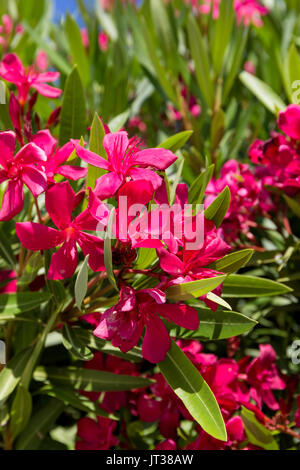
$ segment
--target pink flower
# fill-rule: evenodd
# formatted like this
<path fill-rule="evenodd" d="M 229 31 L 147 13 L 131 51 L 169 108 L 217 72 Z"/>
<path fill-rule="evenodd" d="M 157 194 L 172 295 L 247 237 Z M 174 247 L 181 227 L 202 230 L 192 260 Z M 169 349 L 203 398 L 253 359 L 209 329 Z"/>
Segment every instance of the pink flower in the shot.
<path fill-rule="evenodd" d="M 235 10 L 238 24 L 243 22 L 245 26 L 249 26 L 251 23 L 257 27 L 261 27 L 263 24 L 261 16 L 268 14 L 269 10 L 263 6 L 256 0 L 234 0 L 234 6 Z"/>
<path fill-rule="evenodd" d="M 219 179 L 212 179 L 207 187 L 206 194 L 205 207 L 209 206 L 223 189 L 228 185 L 231 195 L 231 199 L 229 208 L 225 216 L 220 232 L 224 238 L 229 243 L 237 242 L 244 235 L 253 242 L 254 238 L 251 232 L 251 228 L 256 226 L 256 218 L 263 213 L 261 212 L 273 209 L 273 205 L 265 190 L 261 181 L 254 176 L 250 170 L 248 165 L 239 163 L 235 160 L 230 160 L 223 166 Z"/>
<path fill-rule="evenodd" d="M 137 141 L 128 141 L 127 132 L 121 131 L 119 132 L 106 134 L 103 140 L 103 145 L 109 159 L 106 160 L 102 157 L 92 152 L 81 147 L 73 141 L 78 156 L 85 161 L 90 164 L 108 171 L 108 173 L 102 176 L 97 180 L 94 192 L 99 198 L 104 199 L 114 196 L 118 190 L 128 179 L 135 180 L 145 180 L 150 181 L 155 191 L 160 186 L 162 179 L 151 169 L 164 170 L 170 166 L 178 158 L 173 153 L 162 148 L 157 148 L 140 150 Z"/>
<path fill-rule="evenodd" d="M 81 37 L 83 45 L 87 50 L 89 46 L 89 39 L 88 32 L 86 28 L 82 28 L 80 29 L 81 35 Z"/>
<path fill-rule="evenodd" d="M 160 443 L 155 446 L 155 450 L 164 450 L 168 451 L 169 450 L 177 450 L 177 446 L 175 441 L 171 439 L 168 439 Z"/>
<path fill-rule="evenodd" d="M 250 394 L 260 408 L 262 407 L 262 403 L 265 403 L 270 409 L 275 410 L 279 409 L 279 405 L 274 396 L 272 390 L 282 390 L 286 387 L 285 383 L 281 377 L 278 369 L 275 364 L 276 358 L 276 354 L 272 346 L 267 344 L 268 345 L 260 345 L 260 355 L 252 361 L 246 370 L 248 382 L 251 386 L 250 390 Z"/>
<path fill-rule="evenodd" d="M 194 7 L 198 7 L 200 13 L 205 14 L 209 14 L 212 8 L 212 13 L 213 19 L 218 19 L 219 17 L 219 11 L 221 0 L 203 0 L 199 6 L 199 0 L 186 0 L 187 4 L 190 1 Z"/>
<path fill-rule="evenodd" d="M 27 222 L 16 224 L 16 232 L 22 244 L 29 250 L 35 251 L 42 250 L 48 250 L 58 246 L 62 245 L 59 249 L 52 257 L 50 266 L 47 277 L 49 279 L 58 280 L 70 277 L 74 274 L 78 263 L 78 256 L 76 244 L 78 243 L 85 256 L 90 255 L 89 260 L 89 265 L 93 271 L 100 271 L 104 270 L 103 254 L 103 240 L 84 232 L 96 230 L 97 222 L 90 214 L 88 210 L 85 211 L 72 220 L 72 212 L 76 202 L 76 195 L 68 182 L 54 184 L 46 193 L 45 203 L 47 211 L 53 222 L 59 230 L 54 229 L 37 223 Z M 107 222 L 103 218 L 103 223 Z"/>
<path fill-rule="evenodd" d="M 297 406 L 298 408 L 295 415 L 295 422 L 297 427 L 300 428 L 300 396 L 298 396 L 297 399 Z"/>
<path fill-rule="evenodd" d="M 130 287 L 122 287 L 120 295 L 120 300 L 117 304 L 106 311 L 102 316 L 99 324 L 94 332 L 95 336 L 103 339 L 112 340 L 113 345 L 120 348 L 122 352 L 126 352 L 133 348 L 138 342 L 143 332 L 144 328 L 146 329 L 142 348 L 142 353 L 144 358 L 153 363 L 161 362 L 165 357 L 171 345 L 169 334 L 160 316 L 178 325 L 192 330 L 197 329 L 199 322 L 198 316 L 196 310 L 184 304 L 166 304 L 166 295 L 158 288 L 146 289 L 135 291 Z M 153 343 L 155 337 L 155 348 Z"/>
<path fill-rule="evenodd" d="M 1 270 L 0 273 L 0 293 L 2 294 L 11 293 L 15 293 L 17 290 L 17 282 L 16 277 L 17 279 L 17 274 L 15 271 L 9 270 Z"/>
<path fill-rule="evenodd" d="M 288 106 L 285 110 L 279 113 L 278 123 L 278 127 L 289 137 L 296 140 L 300 140 L 300 105 L 293 104 Z"/>
<path fill-rule="evenodd" d="M 98 36 L 98 42 L 100 50 L 104 52 L 108 49 L 109 38 L 107 34 L 105 32 L 101 31 Z"/>
<path fill-rule="evenodd" d="M 45 72 L 48 68 L 48 56 L 43 50 L 39 51 L 36 57 L 35 62 L 36 69 L 40 72 Z"/>
<path fill-rule="evenodd" d="M 86 177 L 87 173 L 87 169 L 79 166 L 72 166 L 64 164 L 68 159 L 74 150 L 74 145 L 70 142 L 59 148 L 57 145 L 57 140 L 51 134 L 49 130 L 42 130 L 32 136 L 31 141 L 44 150 L 47 156 L 47 161 L 44 165 L 46 176 L 47 174 L 48 183 L 55 183 L 54 176 L 57 175 L 61 175 L 68 179 L 76 181 L 77 180 Z"/>
<path fill-rule="evenodd" d="M 248 61 L 246 61 L 243 68 L 244 68 L 244 70 L 253 75 L 257 74 L 256 73 L 256 67 L 253 62 L 252 63 L 249 59 Z"/>
<path fill-rule="evenodd" d="M 46 177 L 45 173 L 41 169 L 41 163 L 47 160 L 45 152 L 33 143 L 30 143 L 21 148 L 14 157 L 16 146 L 16 136 L 14 132 L 10 131 L 0 132 L 0 184 L 8 180 L 8 186 L 4 194 L 0 214 L 0 220 L 5 221 L 10 220 L 22 210 L 24 203 L 24 196 L 23 183 L 27 186 L 35 198 L 43 192 L 44 192 L 47 186 Z"/>
<path fill-rule="evenodd" d="M 0 77 L 9 82 L 15 84 L 18 90 L 18 100 L 23 107 L 27 100 L 29 91 L 31 87 L 35 89 L 40 94 L 49 98 L 58 98 L 62 92 L 60 89 L 47 85 L 46 82 L 52 82 L 57 80 L 60 76 L 59 72 L 50 72 L 40 73 L 34 70 L 33 65 L 26 70 L 22 63 L 16 54 L 7 54 L 0 64 Z"/>
<path fill-rule="evenodd" d="M 76 450 L 108 450 L 112 447 L 116 446 L 119 442 L 116 436 L 113 434 L 117 426 L 117 422 L 107 418 L 101 417 L 97 417 L 97 422 L 89 418 L 83 418 L 78 422 L 77 429 L 77 434 L 80 439 L 76 443 Z"/>

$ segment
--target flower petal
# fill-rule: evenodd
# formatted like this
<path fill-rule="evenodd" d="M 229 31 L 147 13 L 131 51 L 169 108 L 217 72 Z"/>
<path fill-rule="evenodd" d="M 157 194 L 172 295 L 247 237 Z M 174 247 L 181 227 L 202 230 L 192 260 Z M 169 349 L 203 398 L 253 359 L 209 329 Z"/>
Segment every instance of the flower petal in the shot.
<path fill-rule="evenodd" d="M 37 134 L 33 135 L 31 141 L 34 143 L 43 150 L 47 156 L 48 157 L 52 155 L 57 144 L 57 140 L 53 137 L 48 129 L 44 130 L 40 130 Z"/>
<path fill-rule="evenodd" d="M 53 98 L 53 99 L 57 98 L 62 94 L 62 90 L 51 86 L 46 84 L 39 84 L 35 83 L 31 85 L 33 86 L 32 87 L 42 95 L 48 98 Z"/>
<path fill-rule="evenodd" d="M 22 180 L 27 186 L 32 193 L 35 198 L 37 197 L 46 190 L 47 186 L 47 178 L 44 172 L 41 171 L 34 167 L 29 166 L 25 166 L 23 171 L 22 174 L 21 178 Z"/>
<path fill-rule="evenodd" d="M 61 248 L 52 256 L 50 267 L 47 275 L 47 279 L 56 280 L 62 280 L 71 277 L 74 273 L 78 264 L 78 254 L 76 244 L 74 241 L 70 241 L 63 244 Z"/>
<path fill-rule="evenodd" d="M 177 325 L 187 329 L 196 330 L 199 326 L 199 320 L 198 315 L 196 309 L 184 304 L 163 304 L 159 305 L 155 305 L 153 308 L 154 311 L 168 320 L 169 320 Z"/>
<path fill-rule="evenodd" d="M 9 181 L 8 186 L 5 192 L 3 197 L 2 204 L 0 212 L 0 221 L 5 221 L 10 220 L 22 210 L 24 203 L 24 197 L 23 184 L 21 180 L 15 181 Z"/>
<path fill-rule="evenodd" d="M 145 317 L 146 330 L 142 346 L 142 351 L 143 357 L 147 360 L 152 363 L 156 363 L 160 362 L 164 360 L 167 353 L 171 346 L 171 342 L 168 331 L 165 326 L 161 319 L 156 315 L 152 313 L 148 313 Z"/>
<path fill-rule="evenodd" d="M 74 209 L 75 194 L 72 188 L 68 182 L 61 182 L 63 183 L 58 183 L 53 186 L 46 192 L 46 196 L 45 201 L 46 209 L 55 225 L 59 228 L 63 229 L 70 225 L 72 215 L 73 207 Z"/>
<path fill-rule="evenodd" d="M 27 164 L 37 163 L 47 161 L 47 157 L 45 152 L 39 147 L 34 143 L 30 143 L 23 146 L 17 154 L 16 153 L 15 160 L 23 161 L 26 165 Z"/>
<path fill-rule="evenodd" d="M 134 180 L 145 180 L 149 181 L 152 185 L 154 190 L 158 189 L 162 183 L 162 178 L 153 171 L 151 170 L 140 168 L 132 168 L 128 171 L 128 175 Z"/>
<path fill-rule="evenodd" d="M 164 170 L 174 163 L 177 159 L 177 156 L 170 151 L 162 148 L 149 148 L 151 149 L 146 149 L 136 153 L 135 155 L 134 162 L 135 165 L 141 165 L 150 166 L 155 168 L 159 170 Z"/>
<path fill-rule="evenodd" d="M 127 132 L 123 131 L 118 132 L 106 134 L 103 140 L 103 144 L 104 148 L 107 153 L 109 161 L 111 162 L 115 170 L 120 169 L 129 144 L 128 136 Z"/>
<path fill-rule="evenodd" d="M 81 249 L 85 256 L 89 255 L 89 266 L 94 272 L 105 271 L 104 258 L 104 244 L 103 240 L 92 235 L 85 233 L 81 232 L 80 236 L 77 241 Z"/>
<path fill-rule="evenodd" d="M 77 156 L 86 162 L 96 167 L 103 168 L 101 169 L 109 170 L 110 166 L 109 162 L 102 157 L 95 153 L 80 146 L 77 141 L 73 140 L 70 142 L 72 142 L 76 150 L 76 152 Z"/>
<path fill-rule="evenodd" d="M 63 236 L 61 232 L 49 227 L 47 227 L 41 224 L 29 222 L 22 223 L 16 223 L 16 232 L 19 239 L 24 246 L 29 250 L 35 251 L 42 250 L 47 250 L 55 247 L 59 245 L 63 242 Z"/>
<path fill-rule="evenodd" d="M 122 185 L 123 181 L 120 176 L 116 173 L 112 172 L 113 173 L 108 173 L 104 175 L 97 179 L 95 187 L 94 192 L 96 196 L 103 200 L 108 198 L 114 196 L 120 187 Z"/>
<path fill-rule="evenodd" d="M 71 180 L 76 181 L 82 178 L 85 178 L 87 174 L 87 168 L 83 168 L 78 166 L 62 165 L 56 169 L 56 174 L 59 174 Z"/>

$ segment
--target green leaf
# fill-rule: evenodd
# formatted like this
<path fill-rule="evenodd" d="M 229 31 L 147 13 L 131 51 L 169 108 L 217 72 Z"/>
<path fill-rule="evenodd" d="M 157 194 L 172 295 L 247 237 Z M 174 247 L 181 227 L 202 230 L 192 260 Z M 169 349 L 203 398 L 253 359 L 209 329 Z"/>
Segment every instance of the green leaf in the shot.
<path fill-rule="evenodd" d="M 210 66 L 208 56 L 207 47 L 201 34 L 200 30 L 194 17 L 191 13 L 188 17 L 187 29 L 191 55 L 195 65 L 195 71 L 198 84 L 201 92 L 210 108 L 213 108 L 214 101 L 214 97 L 213 86 L 210 73 Z"/>
<path fill-rule="evenodd" d="M 184 145 L 189 139 L 193 133 L 193 131 L 188 130 L 190 131 L 183 131 L 176 134 L 168 138 L 157 146 L 159 148 L 163 148 L 171 151 L 174 153 L 178 150 L 184 146 Z"/>
<path fill-rule="evenodd" d="M 291 101 L 295 103 L 295 104 L 299 104 L 298 98 L 299 94 L 297 90 L 295 94 L 296 99 L 295 100 L 293 91 L 296 85 L 296 90 L 299 88 L 300 81 L 300 57 L 297 50 L 295 44 L 291 44 L 288 53 L 287 60 L 285 64 L 286 71 L 287 77 L 287 87 L 288 95 L 291 97 Z"/>
<path fill-rule="evenodd" d="M 5 224 L 3 227 L 3 223 L 0 223 L 0 254 L 4 259 L 12 270 L 15 270 L 16 260 L 16 259 L 12 250 L 11 247 L 7 234 L 5 231 Z M 1 106 L 0 104 L 0 108 L 1 110 Z"/>
<path fill-rule="evenodd" d="M 109 281 L 114 288 L 118 291 L 116 280 L 114 276 L 112 260 L 112 249 L 111 242 L 113 231 L 113 225 L 115 218 L 115 212 L 114 207 L 111 211 L 105 236 L 104 247 L 104 260 L 107 276 Z"/>
<path fill-rule="evenodd" d="M 225 79 L 224 90 L 224 101 L 226 100 L 234 84 L 236 79 L 244 57 L 245 49 L 247 44 L 249 28 L 246 28 L 242 25 L 238 28 L 236 40 L 234 44 L 234 49 L 230 55 L 232 59 L 228 65 L 228 69 L 227 74 Z"/>
<path fill-rule="evenodd" d="M 81 309 L 82 303 L 86 295 L 88 286 L 88 262 L 89 256 L 88 254 L 85 258 L 83 263 L 78 273 L 75 284 L 75 301 L 77 306 L 80 311 Z"/>
<path fill-rule="evenodd" d="M 177 187 L 180 182 L 181 177 L 183 168 L 185 162 L 183 158 L 179 164 L 178 169 L 175 176 L 174 181 L 170 190 L 170 204 L 173 205 L 175 201 Z"/>
<path fill-rule="evenodd" d="M 13 128 L 9 112 L 9 105 L 10 95 L 7 88 L 6 84 L 2 81 L 0 83 L 0 89 L 1 97 L 3 96 L 5 99 L 5 103 L 0 103 L 0 121 L 2 125 L 1 131 L 2 130 L 14 129 Z"/>
<path fill-rule="evenodd" d="M 108 13 L 106 13 L 102 7 L 101 8 L 100 2 L 96 2 L 96 15 L 103 29 L 107 34 L 112 41 L 116 41 L 118 38 L 118 31 L 112 16 Z"/>
<path fill-rule="evenodd" d="M 213 22 L 214 31 L 212 45 L 212 55 L 214 66 L 214 70 L 217 76 L 222 68 L 225 52 L 230 40 L 233 25 L 235 16 L 234 13 L 233 4 L 232 0 L 226 0 L 225 2 L 221 2 L 219 16 L 217 20 Z"/>
<path fill-rule="evenodd" d="M 143 388 L 149 386 L 153 383 L 151 380 L 141 377 L 137 377 L 95 370 L 72 367 L 57 368 L 51 367 L 37 367 L 34 373 L 34 379 L 38 381 L 48 381 L 81 390 L 88 391 L 93 391 L 97 392 L 102 391 L 122 391 L 131 390 L 137 388 Z"/>
<path fill-rule="evenodd" d="M 82 83 L 86 86 L 88 83 L 90 78 L 89 75 L 89 65 L 84 46 L 82 42 L 81 32 L 76 22 L 73 17 L 72 18 L 68 12 L 66 15 L 65 28 L 66 34 L 68 41 L 72 57 L 73 57 L 74 63 L 78 66 L 78 70 L 81 77 Z"/>
<path fill-rule="evenodd" d="M 64 324 L 62 332 L 63 338 L 63 344 L 68 351 L 78 359 L 83 360 L 91 360 L 93 357 L 93 355 L 85 343 L 81 341 L 76 334 L 76 328 L 72 328 L 69 324 Z"/>
<path fill-rule="evenodd" d="M 50 396 L 56 398 L 64 403 L 87 413 L 92 413 L 98 416 L 108 417 L 111 419 L 118 419 L 113 415 L 108 413 L 98 406 L 97 402 L 93 402 L 88 398 L 80 394 L 76 391 L 70 388 L 58 387 L 54 386 L 50 384 L 45 386 L 38 390 L 37 394 L 41 395 L 39 394 Z"/>
<path fill-rule="evenodd" d="M 22 25 L 27 32 L 34 43 L 48 55 L 52 63 L 62 72 L 67 75 L 71 72 L 71 68 L 68 62 L 65 58 L 55 51 L 53 47 L 51 47 L 47 41 L 42 38 L 38 31 L 32 28 L 27 22 L 23 21 Z"/>
<path fill-rule="evenodd" d="M 13 439 L 15 439 L 23 430 L 26 426 L 30 418 L 32 409 L 32 400 L 30 392 L 25 388 L 21 385 L 17 388 L 17 392 L 13 401 L 11 410 L 10 429 Z"/>
<path fill-rule="evenodd" d="M 226 297 L 245 297 L 249 298 L 254 297 L 282 295 L 292 292 L 292 289 L 281 283 L 271 280 L 258 277 L 234 274 L 229 274 L 226 278 L 223 283 L 223 288 L 222 295 Z"/>
<path fill-rule="evenodd" d="M 23 313 L 29 311 L 33 310 L 37 308 L 43 303 L 49 301 L 52 295 L 48 293 L 32 292 L 22 292 L 22 293 L 0 294 L 0 320 L 1 318 L 1 314 L 9 314 L 18 315 Z"/>
<path fill-rule="evenodd" d="M 77 66 L 75 66 L 66 81 L 62 106 L 59 140 L 60 147 L 69 142 L 70 138 L 79 139 L 86 133 L 86 117 L 85 96 L 82 83 Z"/>
<path fill-rule="evenodd" d="M 103 139 L 105 135 L 105 130 L 102 122 L 97 113 L 95 113 L 94 116 L 91 128 L 90 137 L 89 150 L 99 155 L 103 158 L 107 159 L 106 151 L 103 146 Z M 92 165 L 88 165 L 88 170 L 86 186 L 88 190 L 88 188 L 94 189 L 96 180 L 106 172 L 103 169 L 95 167 Z"/>
<path fill-rule="evenodd" d="M 25 366 L 32 352 L 32 348 L 29 348 L 13 357 L 3 369 L 0 374 L 0 405 L 10 396 L 10 394 L 14 391 L 21 379 L 22 373 Z"/>
<path fill-rule="evenodd" d="M 170 23 L 166 8 L 164 2 L 161 2 L 161 0 L 150 0 L 150 5 L 153 22 L 159 42 L 163 49 L 166 57 L 167 58 L 169 54 L 174 54 L 174 46 L 175 40 Z"/>
<path fill-rule="evenodd" d="M 245 86 L 263 103 L 266 108 L 274 114 L 277 115 L 278 111 L 285 110 L 286 106 L 279 96 L 274 92 L 270 86 L 255 76 L 245 71 L 240 74 L 240 79 Z"/>
<path fill-rule="evenodd" d="M 213 164 L 212 164 L 197 177 L 194 181 L 189 190 L 189 195 L 188 199 L 190 204 L 201 204 L 203 199 L 204 194 L 208 184 L 212 177 L 214 172 L 215 165 Z"/>
<path fill-rule="evenodd" d="M 254 250 L 250 249 L 245 249 L 232 253 L 228 254 L 221 259 L 214 262 L 209 265 L 209 268 L 218 271 L 225 273 L 232 273 L 237 271 L 241 268 L 247 265 L 252 257 Z"/>
<path fill-rule="evenodd" d="M 108 124 L 108 126 L 111 132 L 118 132 L 124 126 L 128 119 L 130 112 L 131 111 L 127 110 L 122 113 L 114 117 Z"/>
<path fill-rule="evenodd" d="M 59 416 L 62 412 L 65 407 L 64 403 L 56 399 L 49 397 L 43 407 L 38 410 L 34 414 L 26 427 L 20 435 L 17 441 L 15 446 L 16 450 L 37 450 L 48 432 Z"/>
<path fill-rule="evenodd" d="M 155 249 L 153 248 L 139 248 L 138 250 L 138 254 L 137 259 L 135 263 L 135 269 L 139 270 L 143 270 L 147 268 L 151 265 L 152 265 L 155 260 L 157 260 L 157 254 Z"/>
<path fill-rule="evenodd" d="M 223 190 L 204 212 L 206 219 L 212 220 L 215 224 L 217 228 L 221 225 L 230 205 L 231 195 L 230 190 L 227 185 Z"/>
<path fill-rule="evenodd" d="M 300 204 L 295 200 L 286 195 L 283 195 L 284 198 L 289 207 L 292 211 L 297 217 L 300 217 Z"/>
<path fill-rule="evenodd" d="M 177 103 L 176 95 L 168 77 L 166 70 L 162 65 L 157 55 L 157 51 L 153 43 L 150 35 L 148 30 L 148 26 L 145 18 L 141 18 L 142 26 L 142 31 L 144 39 L 151 62 L 157 78 L 162 88 L 166 94 L 176 106 Z"/>
<path fill-rule="evenodd" d="M 174 391 L 182 401 L 192 416 L 208 434 L 219 440 L 226 441 L 227 437 L 225 425 L 217 402 L 211 390 L 198 371 L 173 340 L 171 346 L 166 356 L 165 360 L 159 363 L 158 365 L 162 373 L 169 384 Z"/>
<path fill-rule="evenodd" d="M 226 276 L 217 276 L 217 277 L 205 279 L 202 279 L 195 281 L 169 286 L 166 290 L 167 299 L 175 301 L 186 300 L 197 298 L 210 292 L 217 288 L 221 283 L 225 281 Z"/>
<path fill-rule="evenodd" d="M 99 350 L 106 354 L 115 355 L 113 356 L 119 357 L 125 360 L 135 362 L 141 362 L 142 358 L 141 348 L 137 347 L 132 348 L 131 350 L 126 353 L 122 353 L 118 347 L 114 347 L 109 341 L 100 339 L 93 335 L 91 331 L 85 329 L 72 327 L 76 332 L 76 336 L 87 346 L 92 349 Z"/>
<path fill-rule="evenodd" d="M 26 264 L 26 265 L 21 277 L 18 280 L 18 287 L 21 288 L 27 287 L 36 277 L 38 273 L 38 272 L 43 265 L 44 258 L 43 257 L 39 251 L 34 253 L 33 253 Z"/>
<path fill-rule="evenodd" d="M 260 423 L 257 420 L 254 413 L 243 406 L 241 415 L 247 436 L 248 439 L 251 444 L 261 447 L 266 450 L 279 450 L 278 445 L 271 432 L 267 429 Z"/>
<path fill-rule="evenodd" d="M 219 340 L 233 337 L 249 332 L 257 323 L 257 322 L 237 312 L 221 310 L 213 311 L 207 308 L 197 308 L 198 315 L 200 322 L 199 328 L 195 331 L 189 331 L 183 328 L 177 328 L 171 331 L 171 336 L 175 336 L 177 338 L 207 340 Z"/>

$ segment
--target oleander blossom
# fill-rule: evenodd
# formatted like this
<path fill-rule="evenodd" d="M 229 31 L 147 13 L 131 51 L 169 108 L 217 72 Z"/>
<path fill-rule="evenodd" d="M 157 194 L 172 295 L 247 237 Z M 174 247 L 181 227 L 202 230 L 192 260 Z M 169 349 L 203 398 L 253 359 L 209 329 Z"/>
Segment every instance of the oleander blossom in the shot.
<path fill-rule="evenodd" d="M 42 95 L 48 98 L 58 98 L 61 94 L 63 90 L 48 85 L 47 82 L 53 82 L 59 79 L 60 73 L 58 72 L 48 72 L 40 73 L 32 66 L 25 68 L 18 56 L 14 53 L 11 53 L 4 56 L 0 64 L 0 77 L 16 86 L 18 90 L 18 100 L 22 107 L 24 106 L 28 99 L 30 88 L 32 88 Z"/>
<path fill-rule="evenodd" d="M 74 151 L 74 146 L 70 141 L 59 149 L 57 140 L 53 137 L 48 129 L 39 131 L 39 132 L 31 137 L 31 142 L 32 142 L 44 150 L 47 156 L 47 161 L 43 164 L 49 185 L 55 183 L 54 176 L 60 175 L 68 179 L 76 181 L 87 176 L 87 168 L 83 168 L 79 166 L 74 166 L 65 164 Z"/>
<path fill-rule="evenodd" d="M 292 196 L 299 193 L 300 189 L 300 152 L 298 142 L 300 138 L 300 105 L 289 105 L 285 110 L 279 113 L 278 124 L 279 129 L 287 135 L 281 134 L 277 132 L 272 132 L 270 137 L 267 141 L 256 140 L 249 149 L 249 155 L 252 161 L 256 166 L 256 177 L 266 186 L 274 186 L 282 190 L 289 195 Z"/>
<path fill-rule="evenodd" d="M 136 346 L 145 328 L 145 334 L 142 346 L 142 353 L 144 358 L 153 363 L 161 362 L 165 357 L 171 345 L 169 334 L 160 316 L 169 321 L 184 328 L 193 330 L 197 329 L 199 322 L 197 311 L 191 307 L 182 303 L 174 304 L 166 303 L 166 294 L 158 287 L 150 289 L 143 289 L 136 291 L 130 287 L 126 286 L 121 288 L 120 297 L 120 301 L 104 313 L 101 318 L 98 326 L 94 331 L 94 335 L 102 339 L 111 340 L 113 345 L 120 348 L 122 352 L 127 352 L 135 346 Z M 155 347 L 153 347 L 153 340 L 155 337 Z"/>
<path fill-rule="evenodd" d="M 96 182 L 94 192 L 96 196 L 103 200 L 113 196 L 124 183 L 129 180 L 145 180 L 150 182 L 155 190 L 162 184 L 162 178 L 153 171 L 153 169 L 163 171 L 178 159 L 171 151 L 161 148 L 157 148 L 141 150 L 139 146 L 139 140 L 133 139 L 128 139 L 127 132 L 121 131 L 119 132 L 106 134 L 103 140 L 103 146 L 107 155 L 107 159 L 81 147 L 74 140 L 73 142 L 78 156 L 83 160 L 92 165 L 107 171 L 107 173 L 99 178 Z"/>
<path fill-rule="evenodd" d="M 0 182 L 2 185 L 8 181 L 8 184 L 3 197 L 0 213 L 0 221 L 6 221 L 11 219 L 21 211 L 24 205 L 24 183 L 36 199 L 47 188 L 47 180 L 46 175 L 41 166 L 47 159 L 45 152 L 34 143 L 27 144 L 23 147 L 14 155 L 16 148 L 16 134 L 11 131 L 0 132 Z"/>
<path fill-rule="evenodd" d="M 114 447 L 119 443 L 118 439 L 114 433 L 117 426 L 117 422 L 108 418 L 98 416 L 96 421 L 90 418 L 83 418 L 78 422 L 77 427 L 77 434 L 79 438 L 76 443 L 76 450 L 108 450 L 113 447 Z"/>
<path fill-rule="evenodd" d="M 46 209 L 53 222 L 59 230 L 41 224 L 30 222 L 16 223 L 16 232 L 22 244 L 29 250 L 35 251 L 44 250 L 48 250 L 60 246 L 59 250 L 52 255 L 51 263 L 47 276 L 48 279 L 57 280 L 61 280 L 72 276 L 77 268 L 78 260 L 77 243 L 85 256 L 90 255 L 89 260 L 89 265 L 93 271 L 104 271 L 103 248 L 103 240 L 85 231 L 95 231 L 97 227 L 98 221 L 91 216 L 89 210 L 87 209 L 72 220 L 72 212 L 76 205 L 76 195 L 68 182 L 54 184 L 46 193 L 45 202 Z M 102 221 L 105 225 L 109 213 L 106 211 Z"/>
<path fill-rule="evenodd" d="M 243 236 L 250 241 L 255 241 L 254 236 L 250 230 L 256 227 L 256 223 L 257 217 L 269 211 L 273 208 L 272 202 L 264 188 L 261 180 L 256 178 L 247 164 L 240 163 L 235 160 L 230 160 L 222 167 L 219 179 L 213 178 L 207 186 L 206 193 L 205 207 L 208 207 L 226 186 L 230 189 L 231 197 L 230 205 L 221 226 L 219 230 L 220 234 L 229 244 L 238 243 Z"/>

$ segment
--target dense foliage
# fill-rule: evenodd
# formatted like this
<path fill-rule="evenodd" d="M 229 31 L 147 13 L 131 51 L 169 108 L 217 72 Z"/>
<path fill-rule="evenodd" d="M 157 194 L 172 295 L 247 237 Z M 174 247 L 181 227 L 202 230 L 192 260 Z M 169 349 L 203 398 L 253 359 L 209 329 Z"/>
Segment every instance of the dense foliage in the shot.
<path fill-rule="evenodd" d="M 0 0 L 0 99 L 0 351 L 4 364 L 0 366 L 0 446 L 6 450 L 19 449 L 105 449 L 280 450 L 300 448 L 300 397 L 299 380 L 300 348 L 299 298 L 300 200 L 300 16 L 298 0 L 192 0 L 96 1 L 92 9 L 80 0 L 77 13 L 67 14 L 59 24 L 52 23 L 50 0 Z"/>

